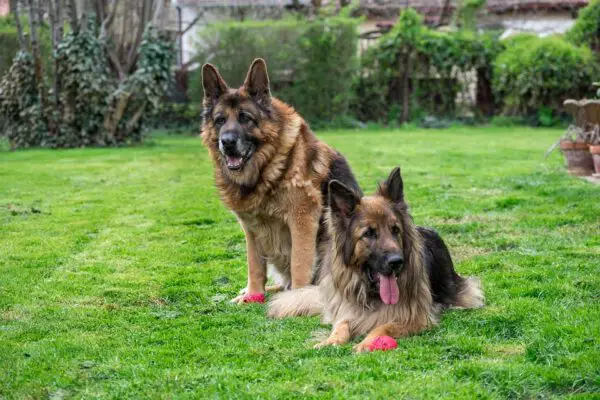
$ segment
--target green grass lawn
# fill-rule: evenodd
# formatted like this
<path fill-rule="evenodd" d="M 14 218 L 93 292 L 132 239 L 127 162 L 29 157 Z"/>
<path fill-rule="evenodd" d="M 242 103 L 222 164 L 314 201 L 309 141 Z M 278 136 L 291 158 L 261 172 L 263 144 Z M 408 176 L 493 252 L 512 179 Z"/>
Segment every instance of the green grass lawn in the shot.
<path fill-rule="evenodd" d="M 397 351 L 354 355 L 350 346 L 313 351 L 311 338 L 325 329 L 316 317 L 269 321 L 262 305 L 237 306 L 227 303 L 246 282 L 244 236 L 233 215 L 223 207 L 213 186 L 212 167 L 199 138 L 159 136 L 143 147 L 115 149 L 0 151 L 0 398 L 358 398 L 504 398 L 508 397 L 547 398 L 577 395 L 600 399 L 600 187 L 565 174 L 559 153 L 544 161 L 543 154 L 562 131 L 521 128 L 454 128 L 446 130 L 350 131 L 324 133 L 319 136 L 345 154 L 367 193 L 398 164 L 402 167 L 406 195 L 416 222 L 439 230 L 449 246 L 460 274 L 480 276 L 488 300 L 485 309 L 446 312 L 438 327 L 400 342 Z"/>

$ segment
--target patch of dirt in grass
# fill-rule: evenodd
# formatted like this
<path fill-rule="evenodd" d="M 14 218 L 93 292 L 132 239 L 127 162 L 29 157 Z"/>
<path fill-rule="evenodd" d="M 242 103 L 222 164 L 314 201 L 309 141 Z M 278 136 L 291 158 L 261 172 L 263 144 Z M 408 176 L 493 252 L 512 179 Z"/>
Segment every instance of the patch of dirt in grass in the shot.
<path fill-rule="evenodd" d="M 509 343 L 507 344 L 491 344 L 486 346 L 486 350 L 492 355 L 498 355 L 504 357 L 508 357 L 521 356 L 525 354 L 526 348 L 525 344 L 517 344 Z"/>
<path fill-rule="evenodd" d="M 474 247 L 466 245 L 453 245 L 450 249 L 451 254 L 454 261 L 458 262 L 470 259 L 477 256 L 485 255 L 491 253 L 490 249 Z"/>
<path fill-rule="evenodd" d="M 28 315 L 24 310 L 18 309 L 9 309 L 4 311 L 0 314 L 3 321 L 22 321 L 28 319 Z"/>

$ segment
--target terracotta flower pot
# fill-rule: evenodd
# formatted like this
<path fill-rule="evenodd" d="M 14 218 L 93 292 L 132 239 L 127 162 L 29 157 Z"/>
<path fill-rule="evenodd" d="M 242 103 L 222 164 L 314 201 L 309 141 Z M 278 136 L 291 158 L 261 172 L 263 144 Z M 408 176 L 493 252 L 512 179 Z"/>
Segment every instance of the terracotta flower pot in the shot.
<path fill-rule="evenodd" d="M 600 175 L 600 145 L 592 145 L 589 147 L 589 151 L 592 156 L 593 160 L 594 166 L 596 173 L 595 175 Z"/>
<path fill-rule="evenodd" d="M 560 148 L 565 157 L 565 163 L 568 170 L 572 175 L 585 176 L 591 175 L 594 171 L 594 164 L 592 156 L 589 150 L 589 144 L 585 143 L 575 142 L 564 140 L 560 142 Z"/>

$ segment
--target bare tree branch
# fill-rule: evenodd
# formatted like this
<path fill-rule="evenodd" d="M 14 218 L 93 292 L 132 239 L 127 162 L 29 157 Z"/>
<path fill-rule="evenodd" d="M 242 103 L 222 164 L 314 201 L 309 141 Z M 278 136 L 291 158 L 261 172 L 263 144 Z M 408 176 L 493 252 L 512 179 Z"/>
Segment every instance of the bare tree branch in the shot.
<path fill-rule="evenodd" d="M 180 36 L 182 36 L 195 26 L 198 21 L 204 16 L 204 10 L 200 10 L 200 11 L 188 26 L 180 32 Z"/>
<path fill-rule="evenodd" d="M 165 0 L 155 0 L 151 3 L 153 3 L 153 7 L 154 11 L 151 22 L 156 26 L 158 22 L 160 17 L 162 16 L 163 8 Z"/>
<path fill-rule="evenodd" d="M 76 33 L 79 31 L 78 14 L 76 5 L 75 0 L 68 0 L 68 5 L 67 3 L 70 20 L 71 29 Z"/>
<path fill-rule="evenodd" d="M 109 57 L 109 60 L 115 70 L 116 70 L 117 74 L 118 80 L 121 81 L 124 79 L 125 75 L 117 54 L 116 54 L 114 50 L 110 49 L 108 49 L 107 53 Z"/>
<path fill-rule="evenodd" d="M 452 0 L 445 0 L 445 1 L 441 10 L 436 26 L 441 26 L 444 22 L 444 20 L 448 14 L 450 10 L 450 1 Z"/>
<path fill-rule="evenodd" d="M 119 4 L 119 0 L 114 0 L 113 5 L 110 10 L 105 10 L 105 14 L 106 16 L 102 21 L 101 36 L 106 35 L 106 33 L 110 28 L 111 27 L 117 13 L 117 9 Z"/>
<path fill-rule="evenodd" d="M 27 51 L 27 46 L 23 32 L 23 29 L 21 24 L 17 1 L 18 0 L 10 0 L 9 4 L 11 13 L 15 16 L 15 23 L 17 30 L 18 38 L 20 46 L 21 51 Z"/>
<path fill-rule="evenodd" d="M 147 12 L 147 8 L 152 6 L 150 5 L 147 0 L 143 0 L 140 5 L 141 9 L 139 15 L 138 24 L 134 41 L 132 42 L 127 56 L 126 65 L 127 65 L 126 70 L 128 74 L 131 70 L 137 58 L 137 50 L 142 39 L 143 34 L 146 24 L 145 16 Z"/>
<path fill-rule="evenodd" d="M 61 0 L 50 0 L 49 5 L 49 17 L 52 36 L 52 48 L 55 52 L 58 45 L 62 39 L 63 34 L 63 30 L 61 12 Z M 62 82 L 60 74 L 58 73 L 59 67 L 59 62 L 58 58 L 54 58 L 54 98 L 56 107 L 58 108 Z"/>
<path fill-rule="evenodd" d="M 34 66 L 35 76 L 39 94 L 42 112 L 42 116 L 47 120 L 51 134 L 55 134 L 55 130 L 53 125 L 53 121 L 46 116 L 46 112 L 49 108 L 46 93 L 44 81 L 43 68 L 40 47 L 37 32 L 37 28 L 40 21 L 38 21 L 39 13 L 39 4 L 34 0 L 28 0 L 29 12 L 30 36 L 31 47 L 34 60 Z"/>

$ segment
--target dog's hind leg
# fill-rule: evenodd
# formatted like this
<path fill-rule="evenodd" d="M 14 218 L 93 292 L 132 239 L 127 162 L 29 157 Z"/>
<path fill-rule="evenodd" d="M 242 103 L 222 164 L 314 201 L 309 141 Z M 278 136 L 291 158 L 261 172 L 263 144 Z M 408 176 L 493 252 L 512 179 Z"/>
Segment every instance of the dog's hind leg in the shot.
<path fill-rule="evenodd" d="M 349 322 L 345 319 L 344 321 L 337 323 L 334 327 L 332 332 L 329 337 L 325 340 L 315 345 L 314 348 L 318 349 L 329 346 L 337 346 L 345 344 L 351 339 Z"/>
<path fill-rule="evenodd" d="M 469 277 L 467 278 L 461 278 L 455 304 L 453 306 L 456 308 L 464 308 L 466 309 L 483 307 L 485 299 L 480 280 L 475 277 Z"/>

